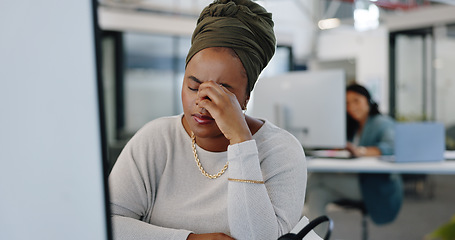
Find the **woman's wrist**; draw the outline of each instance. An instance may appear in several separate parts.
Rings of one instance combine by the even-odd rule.
[[[248,127],[245,122],[245,127],[237,134],[236,134],[229,139],[230,143],[230,145],[232,145],[240,143],[254,139],[252,137],[252,135]]]
[[[247,141],[252,140],[252,135],[250,134],[248,135],[247,135],[235,138],[230,140],[230,145],[232,145],[240,143]]]

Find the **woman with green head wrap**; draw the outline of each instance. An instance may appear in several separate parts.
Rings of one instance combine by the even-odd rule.
[[[274,240],[290,231],[301,217],[306,183],[305,157],[301,145],[292,135],[268,122],[243,114],[258,76],[273,56],[275,49],[275,39],[271,14],[258,4],[248,0],[220,0],[212,3],[202,11],[192,37],[192,44],[187,57],[182,89],[182,102],[184,113],[177,116],[157,119],[144,126],[130,141],[120,155],[109,178],[111,190],[111,204],[114,235],[115,239],[203,239]]]

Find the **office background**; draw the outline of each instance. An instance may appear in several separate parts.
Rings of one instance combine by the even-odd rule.
[[[91,52],[81,51],[80,44],[93,36],[84,35],[93,30],[86,21],[92,16],[88,0],[70,4],[52,0],[11,2],[0,0],[0,36],[1,126],[1,192],[0,203],[12,202],[16,204],[1,204],[0,235],[10,239],[63,239],[90,238],[83,234],[92,234],[94,239],[106,239],[108,234],[105,230],[102,181],[101,149],[107,149],[107,173],[114,162],[121,149],[135,131],[145,123],[158,117],[181,113],[180,89],[190,37],[200,10],[211,1],[205,0],[145,0],[141,1],[119,0],[99,0],[97,11],[100,30],[100,64],[104,115],[98,117],[94,71]],[[455,4],[449,0],[376,0],[265,0],[259,2],[274,14],[278,44],[277,54],[261,77],[275,76],[291,71],[343,69],[346,73],[347,82],[356,81],[368,87],[384,112],[400,121],[433,120],[445,123],[447,149],[455,149],[454,131],[455,113],[451,105],[455,100],[455,55]],[[424,235],[445,223],[455,214],[454,176],[421,175],[409,177],[403,209],[395,222],[386,226],[371,225],[370,239],[423,239]],[[349,211],[331,206],[328,213],[336,221],[333,239],[360,239],[360,217],[357,211]],[[59,219],[71,216],[79,230],[99,225],[90,232],[59,227]],[[65,152],[50,156],[46,139]],[[13,142],[15,134],[28,134],[29,141],[20,144]],[[22,220],[22,215],[11,217],[18,208],[27,210],[26,221]],[[37,123],[32,127],[44,131],[27,131],[28,121]],[[86,76],[76,74],[75,66],[84,67]],[[80,221],[84,214],[96,216],[87,222]],[[359,19],[354,10],[369,17]],[[46,191],[36,191],[46,184],[50,186]],[[81,61],[71,57],[87,54]],[[57,184],[72,185],[71,191]],[[58,130],[54,129],[65,120],[69,120]],[[14,181],[12,176],[21,177],[22,181]],[[35,191],[18,192],[35,187]],[[62,204],[61,208],[52,207],[58,203]],[[78,147],[67,149],[68,144]],[[66,106],[53,106],[59,102]],[[99,125],[98,119],[106,119]],[[51,208],[53,213],[44,211]]]
[[[443,1],[307,1],[290,0],[279,1],[259,1],[274,14],[278,46],[276,55],[261,77],[274,76],[293,70],[320,70],[342,68],[346,73],[347,83],[356,81],[368,87],[383,112],[401,121],[432,120],[443,122],[448,130],[455,125],[455,114],[448,103],[455,101],[454,69],[450,67],[455,61],[450,50],[455,48],[455,17],[452,13],[455,7]],[[209,1],[170,1],[165,3],[161,1],[102,1],[99,11],[100,25],[103,30],[103,69],[109,145],[122,145],[118,140],[126,139],[147,121],[158,117],[181,113],[180,89],[184,68],[184,61],[190,42],[191,31],[198,13]],[[374,8],[370,7],[375,5],[379,15],[375,22],[367,19],[363,25],[354,19],[354,11]],[[334,23],[323,23],[327,19],[335,21]],[[449,146],[453,145],[452,141],[448,141]]]
[[[447,149],[454,149],[452,127],[455,123],[455,114],[450,105],[455,101],[455,70],[451,67],[455,62],[455,58],[452,53],[455,48],[455,7],[447,1],[331,1],[268,0],[260,2],[274,14],[278,46],[276,55],[261,77],[271,77],[291,71],[341,69],[345,70],[347,83],[356,81],[368,87],[383,112],[400,121],[439,121],[444,123],[447,130]],[[181,113],[180,89],[184,68],[184,61],[190,42],[191,30],[200,9],[210,1],[172,1],[166,2],[149,0],[133,3],[126,1],[101,1],[100,24],[105,31],[103,46],[105,52],[104,79],[107,110],[109,150],[111,164],[128,138],[144,123],[157,117]],[[406,175],[406,199],[401,213],[394,223],[380,227],[371,224],[371,239],[419,239],[450,219],[455,212],[454,206],[450,203],[455,197],[446,190],[453,186],[453,176],[423,175]],[[358,211],[347,212],[337,207],[329,209],[336,222],[334,239],[360,239],[360,217]],[[369,10],[372,4],[378,7],[379,18],[363,24],[355,23],[354,10],[363,5],[363,10]],[[375,7],[371,7],[371,15],[375,15]],[[403,230],[411,227],[413,231]]]
[[[321,71],[333,69],[343,69],[346,74],[346,83],[356,81],[368,87],[383,113],[391,115],[398,121],[441,121],[447,129],[447,149],[454,149],[452,127],[455,123],[455,115],[449,104],[455,100],[455,70],[451,67],[455,62],[452,52],[455,48],[455,7],[448,1],[319,1],[286,0],[281,1],[259,1],[274,14],[278,44],[277,53],[261,77],[272,77],[292,71]],[[100,24],[105,31],[103,49],[110,62],[104,65],[104,78],[107,108],[109,149],[112,163],[128,138],[146,122],[157,117],[181,113],[180,89],[184,68],[184,62],[190,42],[191,30],[199,11],[208,1],[173,1],[165,2],[149,0],[133,3],[122,1],[101,1]],[[450,219],[455,212],[453,202],[455,195],[448,191],[453,185],[455,178],[450,175],[405,175],[405,202],[397,220],[385,226],[376,226],[370,222],[370,239],[420,239]],[[329,206],[329,213],[336,221],[333,239],[360,239],[360,212]],[[355,23],[354,10],[362,5],[369,10],[372,3],[377,5],[379,13],[378,23],[370,19],[371,25]],[[111,57],[116,55],[117,63]]]

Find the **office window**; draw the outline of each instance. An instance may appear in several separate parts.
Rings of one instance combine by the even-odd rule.
[[[427,112],[425,106],[426,102],[425,99],[424,88],[426,81],[431,80],[426,78],[427,60],[425,56],[427,48],[425,44],[426,40],[431,37],[424,35],[399,34],[396,39],[397,51],[395,56],[396,58],[396,80],[395,84],[396,94],[396,118],[403,121],[418,120],[424,120],[430,117],[432,115]]]
[[[447,149],[455,150],[455,111],[453,111],[453,104],[455,101],[455,67],[455,56],[453,53],[455,49],[455,24],[442,26],[435,29],[435,58],[434,56],[433,66],[435,70],[435,116],[436,120],[444,123],[446,127],[446,143]]]
[[[390,109],[395,118],[399,121],[437,121],[443,123],[446,129],[446,148],[455,150],[455,114],[452,108],[451,103],[455,101],[455,69],[452,67],[455,63],[455,56],[452,54],[455,48],[455,24],[449,25],[391,33],[390,38],[391,60],[391,73],[390,77],[391,81],[391,102]]]
[[[274,56],[272,58],[269,63],[260,75],[259,78],[264,77],[269,77],[278,75],[293,70],[294,66],[293,56],[292,52],[292,48],[288,46],[278,46],[276,49]]]
[[[175,115],[182,112],[180,97],[180,91],[184,70],[186,53],[190,45],[190,38],[130,33],[124,33],[124,40],[125,61],[124,84],[124,98],[125,108],[124,115],[125,121],[124,132],[131,134],[135,132],[146,123],[154,119],[165,116]]]

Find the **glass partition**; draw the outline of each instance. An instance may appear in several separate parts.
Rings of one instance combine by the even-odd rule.
[[[392,115],[399,121],[435,121],[442,122],[446,128],[446,145],[447,149],[455,149],[455,114],[451,103],[455,102],[455,69],[452,67],[455,63],[455,57],[453,53],[455,49],[455,25],[451,24],[428,28],[390,33],[390,63],[391,94],[390,107]]]
[[[453,105],[455,102],[455,67],[455,55],[453,54],[455,50],[455,24],[442,26],[435,29],[435,56],[433,65],[435,70],[435,97],[436,103],[435,110],[436,120],[443,122],[446,127],[446,143],[447,149],[455,150],[455,113]]]

